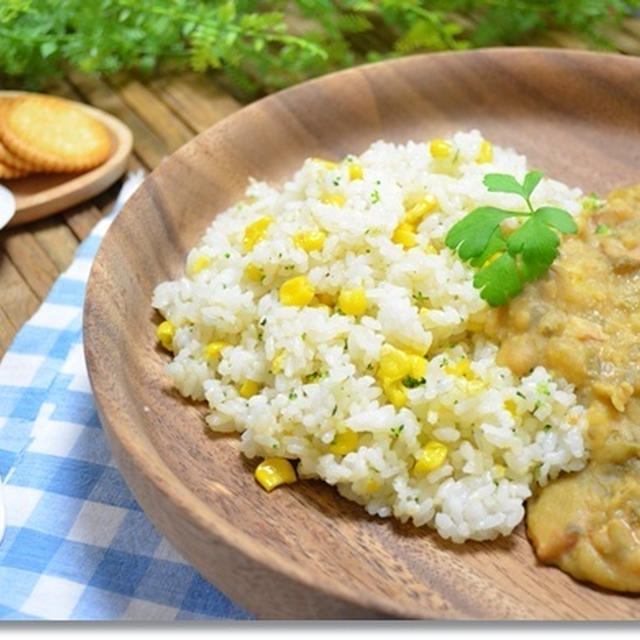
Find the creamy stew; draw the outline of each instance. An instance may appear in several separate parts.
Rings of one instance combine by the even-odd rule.
[[[559,478],[530,498],[527,508],[527,531],[540,561],[554,564],[579,579],[620,591],[640,592],[640,185],[611,193],[604,207],[582,217],[578,236],[565,237],[560,253],[546,277],[529,286],[507,306],[490,311],[486,331],[501,344],[498,361],[522,376],[539,363],[574,384],[580,401],[587,407],[588,432],[586,438],[591,458],[585,470]]]

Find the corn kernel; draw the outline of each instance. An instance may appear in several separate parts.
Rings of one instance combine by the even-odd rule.
[[[387,379],[391,382],[398,381],[411,373],[411,361],[410,356],[403,351],[385,343],[382,348],[378,372],[379,378]]]
[[[290,484],[297,481],[296,473],[291,463],[286,458],[267,458],[260,463],[255,469],[254,476],[257,481],[266,491],[270,491],[283,484]]]
[[[346,455],[351,452],[355,451],[358,447],[358,434],[347,427],[343,432],[337,434],[329,447],[329,451],[337,455]]]
[[[442,466],[447,458],[448,450],[445,444],[432,440],[425,445],[419,454],[413,467],[413,471],[418,474],[424,474],[432,471]]]
[[[450,374],[455,376],[464,377],[470,380],[475,377],[473,373],[470,368],[469,360],[466,357],[461,359],[458,363],[454,364],[448,365],[444,368],[446,372]]]
[[[211,264],[211,257],[204,255],[199,255],[194,261],[191,266],[190,272],[192,275],[196,275],[206,268]]]
[[[351,181],[363,179],[363,171],[361,165],[353,163],[349,164],[349,178]]]
[[[366,311],[367,305],[367,301],[364,289],[365,288],[360,287],[352,289],[343,289],[338,296],[338,306],[342,312],[347,315],[360,316]]]
[[[284,282],[279,289],[279,295],[281,303],[288,306],[304,306],[310,303],[314,296],[315,290],[313,286],[308,280],[306,276],[297,276]]]
[[[404,219],[404,221],[410,224],[415,224],[420,222],[427,215],[436,209],[438,202],[434,195],[428,194],[424,196],[424,198],[409,208],[406,212]]]
[[[366,481],[365,486],[364,488],[367,493],[374,493],[378,490],[380,486],[378,482],[374,479],[371,478]]]
[[[406,392],[400,382],[391,381],[387,379],[383,379],[382,386],[387,399],[397,408],[399,408],[405,405],[407,400]]]
[[[222,349],[229,345],[228,343],[221,341],[214,341],[206,344],[204,355],[207,360],[212,360],[220,357]]]
[[[273,374],[277,374],[283,371],[284,366],[284,362],[286,355],[285,350],[280,350],[273,359],[271,363],[271,370]]]
[[[250,380],[245,380],[241,385],[239,389],[239,394],[245,398],[249,398],[259,392],[260,386],[256,381]]]
[[[449,157],[452,151],[452,145],[446,141],[442,139],[438,138],[431,141],[430,146],[430,152],[433,157],[438,158],[444,158]]]
[[[273,217],[265,216],[258,219],[246,227],[243,240],[243,245],[246,250],[252,250],[255,245],[265,239],[268,227],[273,223]]]
[[[339,206],[337,207],[341,207],[346,203],[346,198],[342,194],[334,193],[324,194],[321,198],[321,202],[325,204]]]
[[[313,160],[313,161],[321,165],[328,170],[332,170],[338,167],[337,163],[332,161],[317,157],[316,156]]]
[[[509,398],[504,401],[503,405],[506,411],[507,410],[514,418],[517,414],[517,407],[516,403],[514,399]]]
[[[415,233],[415,229],[411,224],[405,223],[401,223],[394,231],[392,237],[392,241],[397,244],[401,244],[406,249],[412,248],[418,244]]]
[[[425,374],[427,363],[426,359],[424,357],[416,355],[409,355],[410,366],[411,368],[410,375],[415,378],[421,378]]]
[[[492,162],[493,158],[493,145],[489,141],[483,140],[481,143],[478,155],[476,158],[476,163],[487,163]]]
[[[254,264],[250,263],[245,268],[244,272],[247,278],[252,281],[256,282],[260,282],[263,278],[264,274],[262,269]]]
[[[156,336],[164,348],[171,351],[173,346],[173,338],[175,334],[175,326],[170,321],[166,320],[159,324],[156,330]]]
[[[301,232],[293,236],[293,242],[295,246],[308,252],[315,250],[321,250],[325,244],[326,234],[320,230]]]

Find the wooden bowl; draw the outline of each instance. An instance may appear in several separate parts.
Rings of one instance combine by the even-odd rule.
[[[515,48],[423,55],[357,68],[308,82],[250,105],[203,133],[178,151],[149,176],[116,219],[101,246],[89,281],[84,318],[86,359],[98,409],[117,464],[143,509],[177,549],[211,582],[254,615],[265,618],[361,618],[384,617],[454,619],[637,619],[640,605],[637,598],[611,593],[575,581],[557,569],[538,564],[521,526],[513,535],[492,542],[457,545],[442,540],[431,530],[371,516],[320,481],[306,481],[265,494],[250,473],[256,464],[240,455],[237,436],[212,436],[203,425],[204,408],[185,401],[172,389],[163,368],[168,356],[157,348],[154,333],[157,318],[149,305],[152,291],[159,282],[180,276],[187,251],[196,243],[214,216],[242,196],[249,176],[279,184],[309,156],[336,158],[363,151],[376,138],[399,142],[445,135],[455,130],[477,128],[492,141],[527,154],[533,166],[566,183],[603,194],[611,188],[640,180],[640,60],[621,56],[555,50]]]

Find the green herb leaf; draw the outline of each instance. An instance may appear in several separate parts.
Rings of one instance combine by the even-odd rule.
[[[415,378],[411,376],[407,376],[401,380],[404,387],[411,388],[415,388],[419,386],[423,385],[427,382],[424,377],[419,378]]]
[[[519,276],[516,262],[514,258],[507,252],[476,273],[473,280],[474,286],[481,290],[480,296],[488,302],[492,306],[499,306],[503,305],[512,297],[518,294],[522,289],[522,284]]]
[[[486,206],[478,207],[450,228],[444,243],[450,248],[457,251],[461,259],[480,269],[474,277],[473,285],[481,291],[480,296],[493,306],[501,306],[522,290],[523,284],[543,276],[557,257],[560,240],[558,233],[576,233],[578,229],[573,217],[565,210],[550,206],[543,206],[534,210],[529,199],[544,175],[539,170],[526,173],[522,185],[512,175],[495,173],[486,175],[483,181],[489,191],[516,194],[524,199],[529,211],[512,211]],[[524,217],[525,221],[506,237],[500,223],[511,217]]]
[[[526,198],[529,199],[531,195],[543,177],[543,173],[539,171],[533,171],[527,173],[524,178],[523,183],[524,193]]]
[[[496,227],[487,244],[482,254],[470,261],[471,266],[482,267],[492,257],[498,253],[504,252],[507,247],[507,243],[500,226]]]
[[[509,252],[514,257],[517,253],[522,255],[522,266],[521,273],[523,280],[527,282],[536,279],[546,272],[556,257],[559,239],[556,233],[546,226],[545,222],[536,216],[532,216],[525,223],[508,238],[507,245]]]
[[[483,254],[492,238],[496,229],[503,220],[519,214],[484,205],[472,211],[454,225],[449,231],[445,239],[445,243],[449,248],[458,250],[458,254],[464,260],[477,257]]]
[[[391,435],[396,438],[400,435],[404,428],[404,424],[402,424],[395,427],[390,428]]]
[[[576,223],[570,214],[565,210],[554,207],[541,207],[536,210],[536,216],[559,231],[566,234],[572,234],[577,232],[578,228]]]
[[[508,174],[490,173],[484,176],[483,183],[490,192],[511,193],[519,195],[524,198],[528,197],[523,186],[518,182],[514,176]]]

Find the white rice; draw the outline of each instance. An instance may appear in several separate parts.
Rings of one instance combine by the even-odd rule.
[[[504,172],[522,179],[528,169],[525,156],[494,145],[492,163],[476,163],[483,136],[476,130],[447,137],[455,151],[455,162],[432,158],[428,143],[389,144],[379,140],[359,157],[349,157],[332,169],[310,158],[282,189],[252,181],[243,201],[216,217],[198,246],[188,254],[185,277],[157,286],[152,305],[177,327],[173,342],[174,357],[166,369],[180,393],[196,400],[206,400],[211,410],[206,419],[213,431],[241,431],[242,452],[250,457],[285,457],[296,461],[299,477],[320,477],[371,513],[434,527],[442,537],[458,542],[489,539],[511,532],[524,516],[524,503],[536,483],[544,484],[562,472],[583,468],[587,455],[583,442],[585,412],[568,384],[539,367],[522,379],[495,363],[497,348],[477,330],[488,307],[472,284],[473,271],[443,244],[450,226],[478,205],[523,208],[517,196],[488,192],[481,179],[488,172]],[[427,357],[426,384],[406,390],[408,403],[399,409],[389,403],[375,375],[383,343]],[[285,306],[279,302],[278,288],[285,280],[304,273],[318,292],[336,295],[343,288],[364,287],[369,305],[360,319],[315,306]],[[407,250],[390,238],[404,216],[406,199],[426,192],[436,196],[439,206],[418,226],[418,245]],[[580,191],[545,178],[534,193],[533,202],[561,207],[576,215],[580,212]],[[423,445],[432,439],[447,445],[445,464],[423,476],[412,471]],[[248,251],[242,247],[245,227],[265,214],[275,218],[264,239]],[[327,235],[323,248],[309,253],[294,246],[291,235],[307,229],[323,229]],[[358,449],[343,456],[328,451],[333,439],[347,427],[358,434]],[[211,340],[228,342],[219,361],[208,362],[202,351]],[[248,379],[260,383],[260,392],[245,400],[238,387]],[[339,192],[347,199],[342,206],[322,203],[322,194]],[[248,263],[263,269],[263,281],[250,281],[244,273]],[[354,162],[362,167],[363,179],[349,180],[349,165]],[[210,264],[194,276],[193,266],[201,255],[210,257]],[[468,358],[468,372],[455,366]]]

